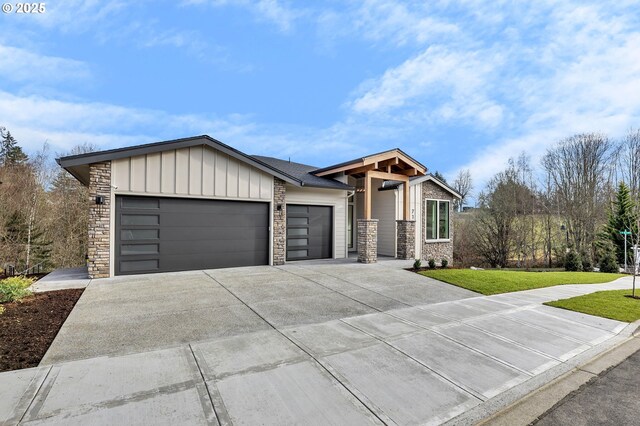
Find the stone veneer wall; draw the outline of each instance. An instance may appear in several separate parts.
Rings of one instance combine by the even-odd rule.
[[[104,278],[110,276],[110,221],[111,197],[111,162],[105,162],[90,164],[89,199],[88,253],[88,273],[91,278]],[[100,205],[96,204],[95,200],[98,195],[104,196],[104,204]]]
[[[365,263],[373,263],[377,262],[377,235],[378,219],[357,219],[357,232],[358,254],[358,262]]]
[[[396,257],[400,259],[415,259],[415,221],[411,220],[397,220],[397,248]]]
[[[426,181],[422,183],[422,206],[421,204],[423,222],[421,227],[422,249],[422,260],[434,259],[437,265],[439,266],[443,258],[447,259],[450,266],[453,265],[453,237],[454,233],[453,218],[453,196],[436,184],[430,181]],[[424,225],[426,221],[425,199],[446,200],[450,202],[449,217],[449,241],[437,242],[425,242],[426,228]]]
[[[274,176],[273,229],[273,265],[282,265],[285,263],[286,255],[286,206],[285,202],[286,192],[286,182]],[[281,206],[281,210],[276,210],[279,203]]]

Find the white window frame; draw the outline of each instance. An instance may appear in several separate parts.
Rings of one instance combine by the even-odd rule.
[[[424,216],[423,221],[424,237],[424,241],[428,243],[431,242],[447,242],[451,241],[451,229],[450,225],[451,219],[451,200],[447,199],[443,199],[426,198],[424,201],[423,208]],[[430,201],[434,201],[437,203],[436,214],[436,223],[437,239],[427,239],[427,215],[428,217],[427,202]],[[440,206],[439,208],[441,202],[449,203],[448,214],[449,212],[449,220],[448,224],[449,238],[440,238],[440,229],[439,225],[440,217]]]

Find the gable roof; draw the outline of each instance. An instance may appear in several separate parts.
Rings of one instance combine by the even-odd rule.
[[[222,152],[236,159],[297,186],[302,186],[297,179],[267,165],[258,160],[207,135],[190,137],[121,148],[95,152],[69,156],[56,159],[57,163],[68,171],[82,183],[87,186],[89,182],[89,165],[95,163],[171,150],[201,145],[205,145]]]
[[[421,176],[411,177],[409,182],[410,186],[418,184],[423,182],[430,181],[439,186],[446,191],[452,194],[455,198],[461,199],[462,197],[457,191],[447,184],[434,176],[433,174],[426,174],[428,175]],[[395,181],[387,181],[383,183],[382,188],[378,189],[383,191],[397,188],[403,184],[403,182]]]
[[[87,187],[89,183],[89,165],[95,163],[183,148],[205,145],[224,153],[234,158],[296,186],[309,186],[325,188],[349,190],[354,188],[330,178],[323,178],[311,175],[308,172],[317,168],[297,163],[290,163],[270,157],[250,156],[207,135],[197,136],[134,146],[68,156],[56,159],[57,163],[64,168]]]
[[[253,155],[252,158],[253,158],[296,179],[302,184],[299,186],[333,189],[350,190],[354,190],[355,188],[334,179],[315,176],[312,172],[318,169],[317,167],[270,157]]]
[[[398,148],[397,148],[358,158],[327,167],[315,170],[314,174],[321,176],[329,175],[341,172],[347,172],[351,169],[357,168],[368,165],[373,164],[377,166],[378,162],[383,162],[387,161],[391,158],[401,161],[408,166],[419,171],[419,175],[422,175],[426,172],[427,168],[416,160],[411,157]]]

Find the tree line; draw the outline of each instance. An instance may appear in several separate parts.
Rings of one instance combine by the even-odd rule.
[[[56,165],[48,144],[44,144],[41,150],[31,156],[27,155],[9,130],[0,126],[0,275],[6,269],[14,269],[16,273],[24,272],[36,267],[41,270],[48,270],[59,267],[76,267],[85,264],[87,241],[88,212],[87,205],[89,198],[87,189],[68,173]],[[88,145],[74,147],[70,152],[56,154],[56,156],[70,155],[93,151],[95,147]]]
[[[577,134],[559,141],[546,150],[539,164],[533,165],[526,154],[510,159],[505,170],[498,172],[477,195],[476,208],[455,217],[454,255],[459,263],[465,265],[478,264],[497,267],[565,266],[569,269],[589,270],[594,266],[612,270],[616,264],[632,263],[632,246],[638,244],[638,224],[640,205],[640,130],[631,129],[620,141],[599,133]],[[463,174],[468,177],[468,171],[462,171],[453,183],[454,189],[459,189]],[[625,233],[628,244],[625,252]]]

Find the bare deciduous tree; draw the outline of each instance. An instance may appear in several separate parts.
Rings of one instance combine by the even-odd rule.
[[[458,172],[453,183],[453,187],[461,196],[461,200],[454,200],[454,206],[457,211],[460,212],[463,210],[463,206],[468,203],[468,198],[471,197],[473,188],[473,182],[470,171],[469,169],[463,169]]]
[[[631,129],[621,142],[617,153],[619,178],[626,183],[630,190],[633,197],[637,202],[640,198],[640,129],[635,130]]]
[[[597,226],[602,223],[606,214],[607,194],[611,187],[612,175],[612,143],[605,135],[594,133],[587,133],[573,136],[560,141],[546,152],[542,160],[542,164],[550,179],[552,187],[558,198],[559,209],[566,221],[566,225],[574,246],[578,252],[593,256]]]
[[[480,255],[493,267],[506,267],[513,253],[520,248],[522,235],[517,235],[524,229],[518,221],[518,216],[525,213],[524,209],[530,201],[532,194],[528,187],[522,183],[518,169],[514,161],[510,159],[510,165],[506,170],[497,174],[489,183],[486,190],[479,197],[479,209],[476,215],[473,229],[474,241]]]

